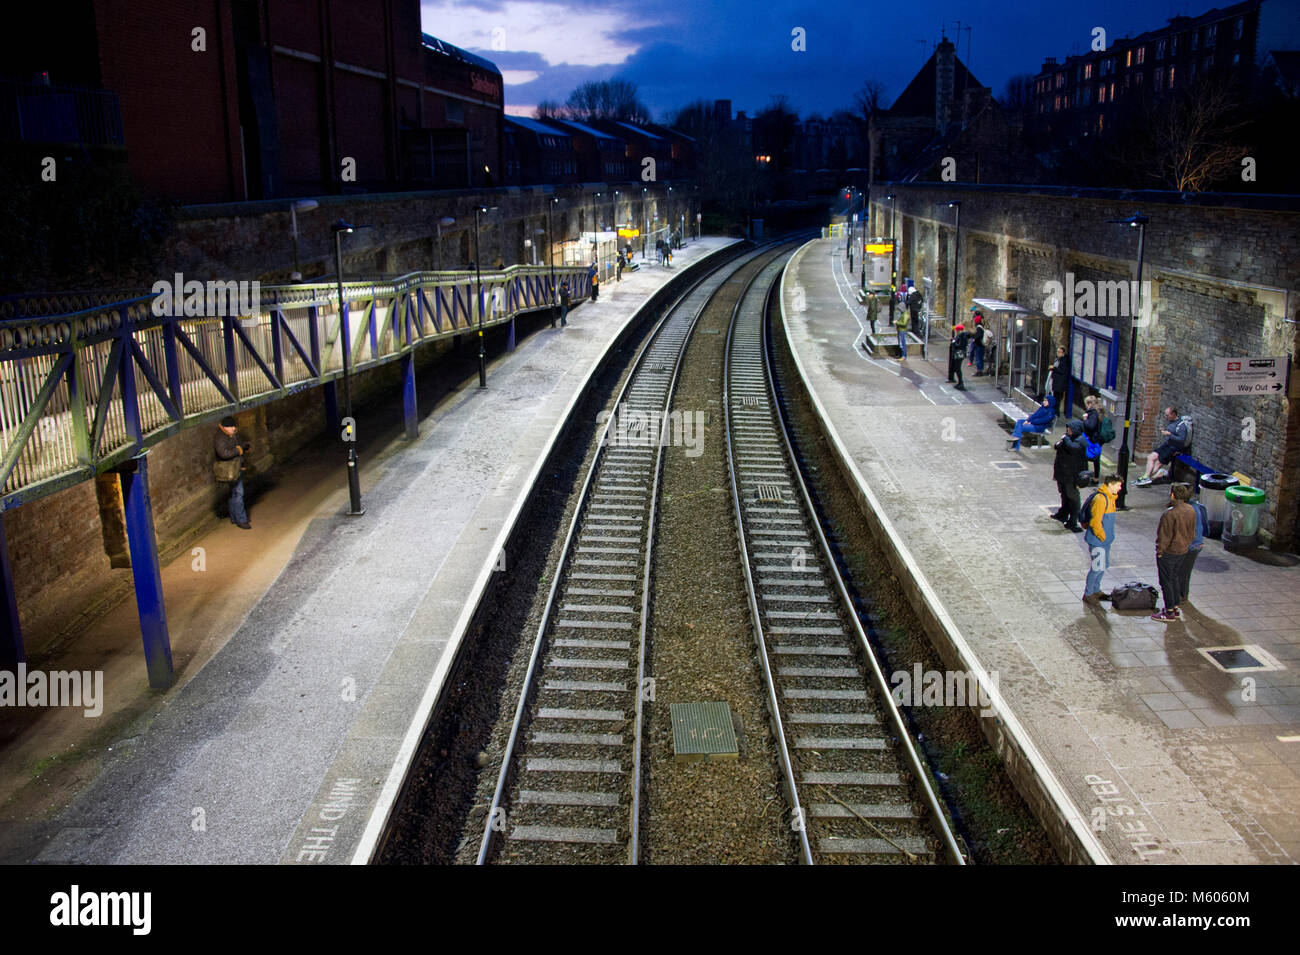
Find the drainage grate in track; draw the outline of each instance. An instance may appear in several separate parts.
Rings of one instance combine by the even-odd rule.
[[[996,468],[1005,470],[1024,469],[1024,464],[1016,461],[995,461],[991,464]]]
[[[1235,673],[1280,670],[1284,668],[1277,660],[1257,645],[1232,646],[1205,648],[1198,648],[1199,652],[1222,671]]]
[[[777,485],[765,483],[758,483],[755,488],[756,500],[760,502],[780,503],[784,501],[782,489]]]
[[[738,747],[728,703],[721,702],[670,704],[670,713],[673,729],[675,760],[731,759],[738,758]]]
[[[760,399],[756,396],[746,395],[741,398],[742,403],[742,407],[750,407],[755,408],[760,407]]]

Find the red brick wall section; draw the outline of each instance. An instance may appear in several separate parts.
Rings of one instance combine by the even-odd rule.
[[[103,85],[118,94],[130,169],[142,187],[157,194],[189,201],[230,201],[244,198],[230,12],[221,0],[140,0],[125,3],[95,0]],[[191,31],[198,26],[206,30],[206,52],[193,52]]]

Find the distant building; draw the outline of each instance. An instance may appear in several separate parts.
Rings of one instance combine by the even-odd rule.
[[[603,182],[628,179],[627,145],[624,137],[571,120],[549,119],[544,123],[570,134],[576,153],[580,180],[586,182]]]
[[[1256,67],[1267,54],[1270,37],[1281,39],[1285,19],[1280,13],[1287,8],[1277,0],[1247,0],[1232,6],[1213,9],[1194,17],[1180,16],[1168,20],[1167,26],[1132,37],[1112,39],[1107,49],[1069,57],[1058,63],[1056,57],[1048,57],[1033,82],[1029,117],[1039,132],[1063,142],[1075,142],[1080,136],[1103,134],[1118,109],[1133,99],[1163,95],[1190,85],[1199,78],[1209,76],[1224,82],[1235,80],[1247,85],[1254,80]],[[1261,6],[1269,8],[1265,26],[1276,20],[1276,26],[1261,32]]]
[[[579,168],[571,134],[536,120],[515,116],[505,116],[505,184],[520,185],[575,183],[579,181]]]
[[[954,44],[944,36],[937,45],[933,53],[888,110],[877,110],[870,118],[868,135],[870,143],[870,180],[887,180],[903,179],[915,164],[916,158],[935,142],[959,128],[989,101],[989,92],[957,57]]]

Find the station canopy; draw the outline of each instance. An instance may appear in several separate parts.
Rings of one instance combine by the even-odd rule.
[[[986,298],[973,298],[972,303],[979,309],[987,313],[1007,312],[1029,314],[1030,309],[1022,305],[1001,300]]]

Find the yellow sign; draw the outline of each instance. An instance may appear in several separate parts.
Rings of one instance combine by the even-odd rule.
[[[890,254],[893,250],[893,243],[867,243],[864,248],[867,254]]]
[[[640,229],[630,228],[619,228],[617,231],[618,236],[628,238],[632,238],[639,237],[640,233]]]

